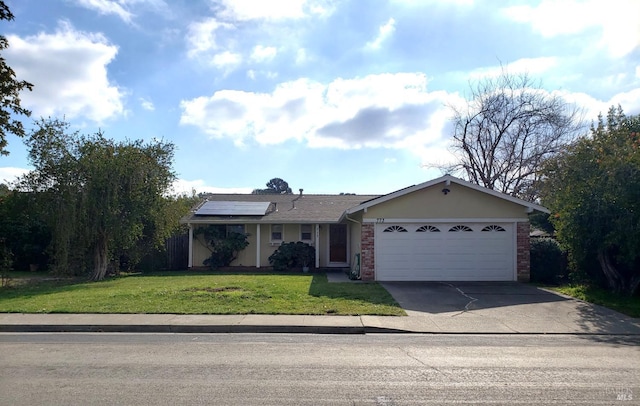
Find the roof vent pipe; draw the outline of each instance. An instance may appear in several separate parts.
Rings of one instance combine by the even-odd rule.
[[[303,188],[299,189],[300,194],[292,200],[292,209],[296,209],[295,202],[302,197],[303,189],[301,189]]]

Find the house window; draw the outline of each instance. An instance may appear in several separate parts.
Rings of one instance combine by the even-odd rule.
[[[243,224],[229,224],[231,225],[226,225],[226,234],[228,235],[234,233],[245,234],[245,225]]]
[[[310,224],[304,224],[300,225],[300,240],[303,241],[311,241],[312,239],[312,225]]]
[[[279,242],[283,241],[283,225],[281,224],[272,224],[271,227],[271,241],[274,242]]]

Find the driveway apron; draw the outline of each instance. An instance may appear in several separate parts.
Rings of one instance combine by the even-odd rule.
[[[551,334],[625,334],[640,335],[640,319],[635,319],[603,307],[591,304],[533,286],[515,282],[380,282],[409,315],[406,321],[399,321],[405,328],[413,323],[412,331],[423,332],[480,333],[528,333]]]

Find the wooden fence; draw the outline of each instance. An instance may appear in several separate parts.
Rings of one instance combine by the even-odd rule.
[[[186,234],[173,236],[166,240],[165,245],[167,260],[167,267],[171,270],[182,270],[187,269],[188,265],[189,238],[187,233]]]

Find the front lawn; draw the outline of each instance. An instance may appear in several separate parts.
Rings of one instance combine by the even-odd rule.
[[[640,318],[640,297],[636,296],[627,296],[615,294],[604,289],[585,285],[568,285],[557,287],[548,287],[548,289],[553,290],[572,297],[591,303],[603,306],[635,318]]]
[[[325,274],[222,273],[174,272],[162,274],[125,276],[98,282],[43,281],[36,283],[19,284],[0,290],[0,312],[47,313],[161,313],[184,314],[265,314],[406,315],[386,290],[377,283],[328,283]]]

